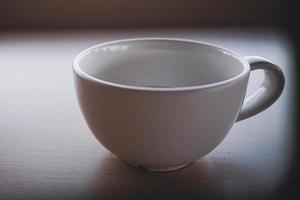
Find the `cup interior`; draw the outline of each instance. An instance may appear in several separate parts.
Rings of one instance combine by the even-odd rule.
[[[187,87],[211,84],[227,80],[235,77],[242,73],[245,67],[240,57],[230,51],[217,47],[201,43],[181,40],[151,39],[142,39],[138,40],[126,40],[102,44],[91,48],[85,51],[78,56],[75,61],[76,67],[84,74],[98,80],[118,84],[141,87],[167,88],[178,87]]]

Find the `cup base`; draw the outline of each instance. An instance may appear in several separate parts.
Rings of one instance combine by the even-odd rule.
[[[131,167],[137,168],[152,172],[169,172],[178,170],[183,168],[186,167],[192,163],[188,163],[181,165],[179,165],[171,167],[161,167],[163,168],[157,167],[158,168],[154,167],[149,167],[135,164],[125,161],[121,159],[124,163]]]

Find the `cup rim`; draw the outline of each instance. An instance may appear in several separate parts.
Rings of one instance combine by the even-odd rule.
[[[96,83],[118,88],[124,89],[146,91],[182,91],[197,90],[214,88],[219,86],[223,86],[240,80],[250,72],[250,66],[248,62],[241,56],[237,53],[233,51],[223,47],[209,43],[205,42],[201,42],[196,40],[176,38],[158,37],[145,37],[141,38],[135,38],[116,40],[101,43],[90,47],[82,51],[77,55],[73,61],[73,70],[77,75],[86,80]],[[223,52],[223,53],[233,57],[242,63],[243,69],[240,73],[228,79],[212,83],[192,86],[172,87],[150,87],[129,85],[107,81],[93,77],[82,70],[79,65],[80,60],[87,54],[92,51],[98,48],[109,45],[126,42],[134,42],[136,41],[161,41],[182,42],[202,45],[215,50]]]

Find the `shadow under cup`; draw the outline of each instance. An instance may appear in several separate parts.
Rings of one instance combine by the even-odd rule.
[[[77,56],[74,62],[74,75],[77,94],[82,112],[90,129],[103,146],[123,160],[133,166],[140,166],[153,171],[168,171],[181,168],[209,153],[222,141],[234,123],[240,110],[246,91],[249,74],[249,64],[235,53],[215,46],[190,41],[167,39],[136,39],[106,43],[89,48]]]

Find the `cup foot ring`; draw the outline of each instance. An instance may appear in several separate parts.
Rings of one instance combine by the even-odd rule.
[[[152,172],[169,172],[178,170],[183,168],[186,167],[192,163],[186,163],[182,165],[179,165],[171,167],[161,167],[163,168],[157,167],[158,168],[154,167],[149,167],[135,164],[122,160],[124,163],[132,167],[141,169]]]

